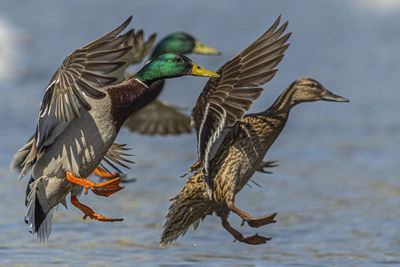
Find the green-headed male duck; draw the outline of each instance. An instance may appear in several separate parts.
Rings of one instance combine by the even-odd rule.
[[[174,135],[191,132],[190,121],[190,117],[179,111],[179,108],[171,105],[164,101],[157,100],[157,98],[161,92],[165,84],[161,83],[159,87],[152,86],[153,88],[146,98],[146,102],[142,104],[143,107],[135,114],[128,118],[124,125],[126,127],[132,132],[148,135]],[[165,53],[174,53],[185,54],[194,53],[198,54],[219,55],[220,51],[205,45],[188,34],[187,33],[177,32],[167,36],[158,43],[153,50],[150,59],[154,58]]]
[[[180,112],[179,109],[163,101],[155,100],[164,87],[164,81],[159,81],[151,86],[140,104],[136,105],[139,111],[129,117],[126,121],[124,125],[134,132],[142,134],[153,135],[158,134],[162,135],[187,133],[191,133],[190,121],[190,117]],[[153,59],[165,53],[176,53],[183,54],[192,53],[216,55],[221,54],[217,50],[205,45],[188,34],[184,33],[172,33],[160,41],[153,50],[149,58]],[[136,33],[132,30],[126,33],[126,37],[120,40],[119,48],[132,47],[130,51],[125,57],[126,59],[125,64],[118,68],[119,72],[113,75],[118,78],[112,84],[120,83],[124,78],[123,73],[129,65],[139,63],[148,55],[155,40],[155,34],[152,34],[146,42],[143,37],[143,31],[141,30]],[[116,165],[130,168],[125,164],[133,162],[124,157],[130,155],[125,153],[127,149],[122,145],[114,143],[104,159],[105,163],[119,172],[110,173],[104,170],[104,166],[95,170],[95,174],[108,179],[117,177],[121,171]],[[20,149],[15,154],[10,166],[11,169],[20,169],[30,149],[33,138],[32,136],[25,146]],[[109,39],[117,35],[128,25],[131,17],[120,26],[105,36]]]
[[[127,26],[133,17],[129,17],[128,19],[115,29],[92,43],[85,46],[78,50],[80,55],[76,51],[74,57],[83,60],[85,64],[89,63],[92,65],[86,65],[86,74],[79,74],[88,76],[93,72],[108,76],[107,81],[107,85],[118,84],[125,79],[125,69],[130,65],[140,63],[150,52],[156,36],[154,33],[145,42],[142,29],[137,32],[132,29],[126,32],[124,35],[117,37]],[[114,143],[104,158],[104,162],[120,172],[118,165],[129,168],[126,164],[133,162],[124,157],[128,155],[124,152],[128,149],[122,145]],[[34,136],[33,134],[26,144],[16,152],[10,165],[10,170],[17,169],[20,171],[25,160],[31,149]],[[96,169],[95,174],[101,177],[111,178],[115,178],[117,173],[112,174],[102,168]],[[104,76],[99,79],[91,76],[91,84],[97,87],[104,85]],[[113,50],[112,58],[107,58],[108,53],[101,55],[104,50]],[[117,53],[125,53],[122,60]],[[99,58],[101,61],[96,63],[94,59]],[[97,49],[94,44],[100,45]],[[68,99],[70,99],[70,95],[67,93]],[[130,50],[126,54],[125,50]],[[56,112],[62,112],[61,109]],[[57,115],[58,119],[61,116]],[[77,68],[81,67],[79,64]],[[65,82],[69,82],[67,79]]]
[[[219,78],[209,80],[198,99],[192,113],[192,121],[197,132],[198,154],[198,162],[191,167],[194,172],[178,195],[173,198],[161,238],[161,244],[165,245],[175,240],[181,235],[185,234],[190,225],[197,227],[201,219],[215,212],[220,217],[222,225],[237,241],[255,245],[267,242],[270,238],[260,236],[256,234],[245,237],[230,225],[227,219],[231,210],[251,227],[258,227],[274,222],[275,213],[260,217],[253,217],[236,207],[234,203],[235,196],[251,178],[255,171],[259,170],[268,165],[261,161],[284,127],[291,109],[299,103],[323,100],[339,102],[349,102],[344,98],[336,95],[327,90],[317,81],[309,78],[303,78],[294,82],[282,93],[271,107],[260,113],[243,116],[246,111],[263,90],[260,86],[271,80],[277,71],[276,66],[281,60],[289,44],[285,44],[291,34],[280,37],[286,29],[287,22],[277,29],[279,18],[271,28],[257,40],[218,70]]]
[[[39,113],[39,117],[34,138],[30,146],[30,151],[25,161],[21,176],[32,167],[32,175],[27,187],[26,198],[27,209],[25,220],[41,241],[48,239],[51,232],[52,217],[57,205],[61,203],[66,205],[66,196],[71,192],[71,203],[84,212],[84,218],[88,217],[92,219],[110,222],[123,220],[108,218],[96,213],[92,209],[78,201],[78,197],[84,188],[86,194],[89,188],[96,194],[107,197],[121,189],[118,177],[103,183],[96,183],[84,178],[93,173],[112,145],[124,121],[137,110],[137,104],[140,103],[151,85],[156,84],[159,80],[187,75],[210,77],[217,77],[218,75],[202,68],[183,55],[175,54],[165,54],[151,60],[132,77],[115,85],[116,80],[123,76],[124,67],[127,63],[132,46],[123,44],[133,43],[127,39],[132,38],[132,30],[123,35],[117,35],[128,25],[129,19],[116,30],[85,46],[72,52],[64,61],[52,78],[46,90]]]

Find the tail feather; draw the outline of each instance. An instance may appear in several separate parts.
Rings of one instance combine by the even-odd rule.
[[[12,162],[11,162],[9,167],[11,171],[15,169],[17,169],[20,174],[18,178],[18,181],[28,172],[31,170],[32,164],[31,162],[27,163],[27,158],[31,151],[34,146],[33,141],[34,143],[34,136],[32,136],[23,147],[20,148],[14,155]]]
[[[33,164],[36,158],[36,155],[37,149],[34,136],[15,154],[15,155],[10,167],[13,168],[18,168],[20,173],[18,178],[18,182],[19,181],[24,177],[26,173],[30,172],[33,166]]]
[[[179,194],[170,201],[173,201],[169,209],[164,226],[164,230],[161,237],[160,243],[163,247],[174,241],[180,236],[183,236],[187,231],[191,225],[196,229],[202,219],[216,210],[215,202],[210,200],[207,194],[204,181],[200,171],[196,173],[191,177],[188,180],[185,186]]]
[[[27,208],[26,210],[25,221],[29,228],[30,228],[30,232],[37,235],[38,239],[42,242],[46,241],[49,237],[51,232],[52,220],[55,208],[51,208],[48,212],[41,204],[38,195],[39,183],[42,182],[43,176],[35,181],[32,176],[27,186],[26,195],[26,199],[25,203]]]
[[[9,168],[10,168],[11,171],[15,169],[18,169],[19,173],[21,171],[23,167],[22,165],[30,151],[28,150],[18,150],[14,155],[14,156]]]

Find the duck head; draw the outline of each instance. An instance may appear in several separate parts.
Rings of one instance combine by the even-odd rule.
[[[302,78],[297,80],[290,86],[290,90],[292,93],[291,102],[291,106],[295,105],[302,102],[310,102],[322,100],[326,101],[341,102],[349,102],[349,100],[333,93],[328,90],[317,81],[311,78]]]
[[[160,55],[167,53],[176,53],[183,54],[194,53],[201,54],[218,55],[221,53],[215,49],[205,45],[188,34],[184,33],[177,33],[173,33],[162,39],[154,49],[152,54],[150,58],[152,59]]]
[[[176,77],[188,75],[194,76],[211,77],[219,77],[219,75],[213,72],[207,70],[199,66],[187,57],[183,55],[179,54],[168,53],[157,57],[151,60],[140,69],[132,78],[135,78],[149,85],[156,80]]]

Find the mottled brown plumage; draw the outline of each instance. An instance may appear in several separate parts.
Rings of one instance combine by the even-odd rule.
[[[249,108],[252,102],[259,94],[251,85],[256,84],[261,85],[269,80],[271,71],[263,71],[262,64],[252,61],[245,67],[263,74],[246,77],[241,76],[242,71],[236,71],[232,73],[219,72],[221,78],[211,79],[199,98],[192,115],[198,134],[199,160],[190,170],[195,172],[188,180],[181,192],[174,198],[169,210],[160,243],[165,245],[174,241],[181,235],[185,234],[191,224],[196,228],[200,220],[214,212],[221,218],[222,226],[239,241],[255,245],[267,242],[270,238],[254,235],[246,237],[230,226],[227,219],[231,210],[251,227],[258,227],[274,222],[275,213],[260,217],[253,217],[236,207],[234,203],[236,194],[248,183],[255,171],[266,171],[262,168],[270,166],[262,161],[270,147],[279,135],[286,123],[291,108],[299,103],[323,100],[341,102],[348,102],[348,100],[333,94],[327,90],[318,82],[309,78],[302,78],[292,83],[278,98],[270,108],[263,112],[247,115],[242,118],[242,113]],[[231,91],[218,85],[216,81],[234,80],[236,85],[247,83],[249,87],[240,87],[242,97],[237,97],[236,103],[230,106],[225,104],[225,99],[229,99]],[[249,50],[255,47],[254,43],[244,50],[251,54],[266,54],[258,48],[256,53]],[[240,110],[233,108],[237,113],[227,111],[235,105],[239,107],[239,103],[243,104]],[[272,41],[282,46],[288,37],[282,37],[283,41]],[[279,48],[273,48],[282,53],[287,47]],[[230,69],[236,69],[238,62],[229,66]],[[208,134],[201,135],[206,124]],[[214,97],[206,96],[210,91]],[[277,33],[281,34],[283,30],[278,29]],[[213,156],[202,156],[202,153]],[[272,28],[278,27],[276,22]],[[218,133],[219,137],[215,137],[214,133]],[[204,144],[208,149],[201,148]],[[243,99],[248,101],[238,102]],[[214,110],[209,109],[214,105]],[[282,59],[282,55],[276,57]]]
[[[250,179],[253,174],[258,168],[268,149],[282,130],[287,118],[288,113],[274,114],[272,118],[264,115],[248,115],[241,119],[231,130],[225,137],[217,153],[214,158],[210,163],[211,176],[215,182],[211,200],[207,193],[202,167],[197,168],[194,175],[189,178],[185,186],[179,194],[174,198],[168,214],[161,239],[161,243],[165,245],[173,241],[185,233],[190,225],[197,225],[200,219],[214,212],[221,217],[222,222],[226,224],[230,209],[227,203],[233,203],[235,196]],[[240,241],[244,241],[244,237],[234,236]],[[271,215],[271,221],[275,215]]]
[[[217,72],[221,76],[218,78],[210,79],[201,93],[192,112],[192,124],[197,133],[198,158],[203,168],[203,172],[207,183],[210,188],[212,187],[212,181],[209,176],[210,172],[209,163],[213,158],[224,136],[227,132],[228,128],[234,126],[236,122],[240,119],[250,107],[254,100],[257,99],[263,90],[260,86],[266,83],[273,78],[277,71],[276,67],[282,59],[289,44],[286,43],[292,33],[289,33],[281,37],[287,26],[288,22],[285,22],[282,26],[278,28],[280,21],[280,16],[274,24],[259,38],[237,55],[222,66]]]
[[[234,235],[236,239],[248,243],[267,242],[256,236],[246,238],[229,226],[226,218],[229,213],[224,207],[227,203],[224,197],[234,199],[236,183],[239,191],[243,185],[241,179],[243,169],[237,164],[244,163],[247,159],[241,159],[242,155],[231,151],[236,141],[244,140],[240,147],[246,147],[246,139],[241,135],[246,135],[246,131],[241,131],[241,127],[237,127],[245,113],[250,107],[254,100],[258,98],[263,90],[260,86],[266,83],[273,78],[277,71],[276,67],[282,59],[289,44],[285,44],[292,33],[281,36],[287,27],[288,21],[278,28],[280,21],[280,15],[272,26],[254,42],[222,66],[217,72],[221,76],[209,80],[198,98],[195,106],[192,111],[192,124],[197,133],[198,161],[191,169],[196,171],[195,175],[191,177],[189,181],[196,177],[194,181],[189,183],[177,197],[171,207],[167,219],[164,232],[161,238],[161,243],[166,244],[176,239],[179,235],[184,233],[191,224],[213,211],[217,211],[223,220],[224,227]],[[204,201],[207,212],[201,212]],[[223,181],[216,178],[220,175],[224,176]],[[273,213],[268,221],[273,223]],[[247,160],[253,160],[252,153]],[[254,166],[254,172],[261,162]],[[187,204],[178,204],[182,201]],[[225,179],[231,179],[225,183]],[[198,185],[193,187],[189,184]],[[188,208],[187,213],[184,208]]]

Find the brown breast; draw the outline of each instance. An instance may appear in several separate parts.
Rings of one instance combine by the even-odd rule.
[[[111,114],[113,123],[118,131],[124,122],[129,116],[137,111],[148,103],[147,99],[152,98],[151,92],[162,86],[162,81],[156,82],[149,88],[143,83],[135,79],[130,79],[119,84],[108,88],[106,90],[111,100]]]

